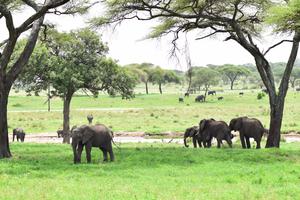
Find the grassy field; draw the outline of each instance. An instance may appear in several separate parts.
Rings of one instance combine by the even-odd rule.
[[[194,103],[195,94],[186,99],[184,103],[179,103],[178,98],[181,94],[151,94],[147,95],[141,94],[137,94],[135,99],[129,100],[123,100],[119,97],[112,98],[105,95],[100,95],[99,98],[95,98],[84,96],[75,96],[72,101],[71,106],[71,125],[87,123],[86,116],[91,113],[93,114],[95,123],[103,123],[109,126],[115,131],[138,131],[152,133],[169,132],[182,132],[187,127],[198,124],[202,118],[213,118],[228,122],[234,117],[246,115],[250,117],[255,117],[261,120],[268,129],[269,115],[269,108],[267,96],[260,100],[257,100],[257,91],[246,90],[244,96],[238,96],[239,90],[218,93],[217,96],[223,96],[224,100],[218,101],[216,96],[209,96],[206,103]],[[10,132],[13,127],[23,127],[27,133],[32,133],[53,132],[62,127],[62,102],[60,98],[56,98],[52,100],[52,112],[45,112],[48,106],[44,104],[45,97],[11,95],[9,99],[9,122]],[[300,93],[290,91],[287,96],[282,131],[300,131]],[[37,112],[40,110],[45,110],[42,112]]]
[[[200,149],[186,148],[173,144],[121,144],[121,150],[115,150],[116,162],[103,164],[100,160],[100,153],[98,149],[94,149],[92,153],[92,164],[86,164],[85,158],[83,158],[84,163],[79,165],[72,164],[72,152],[70,146],[66,145],[42,144],[14,144],[10,145],[14,156],[10,159],[0,160],[0,199],[10,200],[39,199],[47,200],[52,199],[98,199],[108,200],[113,199],[160,199],[164,200],[193,199],[245,199],[249,200],[260,199],[280,200],[285,199],[300,199],[300,145],[291,143],[289,144],[283,143],[281,149],[243,150],[236,146],[232,149],[227,148],[219,149]]]

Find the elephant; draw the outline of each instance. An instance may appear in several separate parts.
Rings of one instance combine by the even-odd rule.
[[[195,98],[195,102],[203,102],[205,100],[205,96],[204,95],[200,95]]]
[[[63,137],[63,130],[60,129],[58,130],[57,131],[58,138]]]
[[[86,153],[87,163],[91,163],[91,151],[92,147],[98,147],[103,153],[103,160],[104,162],[108,160],[107,152],[110,156],[110,161],[114,161],[114,155],[112,147],[113,137],[113,132],[103,124],[98,124],[96,125],[83,125],[79,127],[75,127],[71,130],[72,140],[72,146],[74,158],[74,164],[82,162],[81,161],[81,155],[84,145],[85,147]]]
[[[223,100],[225,98],[222,96],[217,98],[219,100]]]
[[[19,141],[24,142],[25,138],[25,133],[23,129],[21,128],[17,128],[13,129],[13,142],[16,135],[17,141],[21,140]]]
[[[208,95],[216,95],[216,91],[208,91]]]
[[[231,149],[232,147],[232,143],[231,138],[232,140],[233,136],[229,127],[224,121],[217,121],[213,119],[204,119],[200,121],[199,126],[200,127],[198,133],[201,137],[202,138],[204,147],[207,148],[211,147],[211,142],[213,137],[217,139],[217,147],[220,148],[222,143],[222,140],[225,140],[228,144]]]
[[[263,126],[261,122],[258,119],[254,118],[243,117],[239,117],[231,120],[229,125],[230,129],[235,131],[239,131],[241,143],[243,148],[251,148],[249,138],[254,138],[257,144],[256,147],[257,149],[261,148],[260,142],[263,135],[263,134],[268,132]],[[245,141],[246,139],[246,143],[245,145]]]
[[[186,92],[184,95],[184,97],[189,97],[189,92]]]
[[[178,98],[179,102],[184,102],[184,98],[180,97]]]
[[[201,146],[202,148],[202,138],[198,136],[199,127],[197,126],[192,126],[194,127],[187,128],[184,134],[184,143],[185,147],[189,147],[190,146],[186,143],[186,139],[189,137],[192,137],[194,148],[197,148],[197,141],[200,148]]]
[[[239,92],[239,95],[242,96],[244,95],[244,92]]]

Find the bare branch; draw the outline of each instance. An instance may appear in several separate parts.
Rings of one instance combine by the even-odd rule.
[[[279,45],[280,45],[285,42],[293,42],[293,40],[283,40],[275,44],[268,48],[266,52],[262,54],[265,56],[270,50],[271,50]]]
[[[34,1],[30,0],[22,0],[24,3],[31,7],[35,10],[37,11],[38,10],[38,6]]]
[[[202,37],[196,38],[196,40],[199,40],[207,38],[218,33],[221,33],[228,32],[230,31],[221,30],[217,30],[207,35]]]
[[[0,43],[0,48],[8,42],[8,39],[5,40]]]

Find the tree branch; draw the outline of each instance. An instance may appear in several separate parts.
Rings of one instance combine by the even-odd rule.
[[[293,42],[293,40],[283,40],[275,44],[268,48],[266,52],[262,54],[265,56],[269,51],[278,46],[285,42]]]

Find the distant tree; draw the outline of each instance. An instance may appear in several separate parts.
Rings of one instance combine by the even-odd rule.
[[[175,83],[179,83],[180,82],[180,78],[176,75],[176,73],[170,70],[165,70],[159,67],[157,67],[152,70],[150,75],[150,79],[153,84],[158,84],[159,88],[159,91],[161,95],[162,93],[162,85],[166,83],[171,83],[171,82]]]
[[[204,87],[205,91],[205,98],[206,100],[207,92],[210,87],[218,84],[220,80],[220,76],[219,72],[210,68],[202,67],[193,67],[195,73],[193,79],[192,86],[196,88],[199,87]]]
[[[45,88],[43,87],[35,87],[36,84],[46,85],[50,82],[54,89],[53,94],[62,98],[64,103],[63,106],[63,128],[64,136],[63,143],[70,143],[69,130],[70,132],[70,120],[69,116],[70,112],[70,103],[75,92],[81,89],[90,91],[94,96],[98,96],[98,91],[106,91],[111,95],[115,95],[119,93],[125,98],[129,98],[133,96],[133,89],[135,85],[135,79],[128,74],[127,70],[118,66],[114,60],[105,58],[105,55],[108,50],[107,46],[101,42],[98,35],[88,29],[82,29],[68,33],[60,33],[56,31],[49,32],[48,38],[46,42],[50,62],[46,60],[38,65],[28,65],[22,80],[27,83],[32,81],[32,84],[29,84],[27,90],[38,92]],[[39,54],[33,54],[32,61],[28,63],[37,63],[40,59]],[[41,70],[42,67],[45,71]]]
[[[124,66],[126,67],[133,72],[134,72],[137,77],[139,81],[145,84],[145,89],[147,95],[149,92],[148,88],[148,84],[150,81],[150,76],[154,68],[154,65],[151,63],[143,63],[139,64],[133,63],[135,64],[131,64]]]
[[[300,78],[300,68],[298,67],[299,68],[294,68],[291,74],[290,81],[292,88],[295,88],[297,80],[299,80]]]
[[[230,87],[232,91],[233,89],[234,84],[241,76],[245,76],[251,73],[250,72],[250,71],[244,67],[238,66],[228,64],[223,66],[219,69],[219,72],[225,76],[230,82]]]

